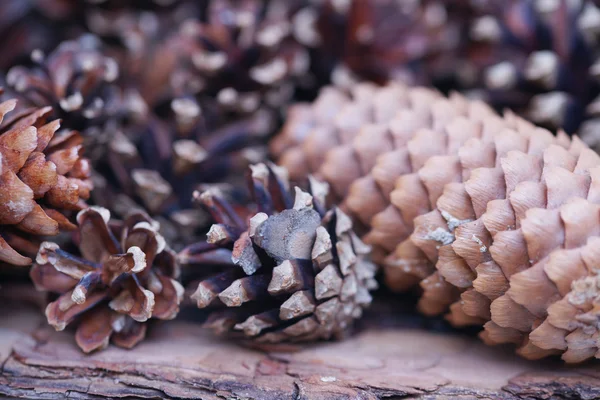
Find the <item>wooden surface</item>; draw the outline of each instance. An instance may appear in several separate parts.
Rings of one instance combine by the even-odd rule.
[[[364,330],[346,341],[301,347],[294,351],[246,349],[215,338],[195,324],[185,321],[179,321],[153,326],[149,339],[130,352],[111,346],[104,351],[87,356],[77,350],[70,332],[55,332],[46,326],[37,307],[26,307],[3,300],[0,315],[0,357],[2,368],[0,379],[0,393],[10,396],[36,398],[128,398],[273,399],[370,399],[388,398],[443,399],[448,397],[466,399],[504,399],[527,398],[543,399],[578,398],[592,399],[600,397],[600,365],[596,363],[568,368],[557,361],[527,362],[514,356],[511,348],[488,348],[471,335],[463,333],[437,333],[413,327],[381,326]]]

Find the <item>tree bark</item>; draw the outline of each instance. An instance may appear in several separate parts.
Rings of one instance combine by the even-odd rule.
[[[32,398],[102,398],[253,399],[378,399],[387,398],[442,399],[450,397],[465,399],[566,399],[579,398],[590,399],[600,397],[600,370],[597,363],[571,367],[563,365],[559,360],[529,362],[514,356],[512,348],[489,348],[468,334],[438,333],[415,328],[379,327],[367,329],[344,341],[302,346],[255,350],[241,347],[213,336],[194,323],[179,321],[153,325],[147,340],[132,350],[119,349],[111,345],[106,350],[88,355],[83,354],[75,345],[72,332],[55,332],[45,325],[43,314],[37,309],[4,301],[0,316],[0,360],[2,367],[0,378],[0,393],[8,396]]]

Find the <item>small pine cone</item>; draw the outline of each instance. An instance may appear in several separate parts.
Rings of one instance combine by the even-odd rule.
[[[56,243],[43,242],[30,273],[32,279],[38,289],[61,295],[47,306],[46,315],[49,324],[59,331],[77,320],[78,324],[75,336],[78,346],[86,353],[106,347],[111,340],[118,347],[131,348],[145,338],[147,321],[152,318],[164,320],[171,320],[177,315],[183,295],[183,288],[176,279],[179,274],[175,253],[168,248],[163,237],[157,233],[157,223],[141,212],[133,214],[123,222],[109,222],[110,211],[97,207],[90,207],[80,212],[77,217],[79,232],[79,257],[61,249]]]
[[[180,253],[180,257],[188,262],[210,262],[215,245],[220,259],[232,258],[216,275],[203,279],[192,296],[199,308],[212,307],[219,309],[210,315],[206,324],[217,332],[235,334],[259,342],[305,341],[322,340],[343,335],[371,302],[370,290],[376,288],[375,265],[368,260],[369,247],[364,245],[353,232],[351,220],[337,207],[326,211],[323,206],[328,186],[311,178],[309,194],[295,187],[295,199],[288,193],[289,185],[285,170],[259,164],[252,166],[251,189],[259,212],[248,219],[233,212],[231,206],[210,190],[198,195],[198,200],[211,211],[219,224],[213,226],[208,235],[208,244],[196,244]]]
[[[107,122],[117,118],[122,111],[119,90],[113,85],[119,74],[119,68],[115,60],[104,55],[100,50],[100,44],[97,38],[92,35],[86,35],[75,41],[67,41],[60,44],[56,49],[46,56],[43,52],[36,50],[31,53],[31,65],[16,66],[10,69],[6,76],[6,84],[10,95],[20,99],[23,106],[34,107],[52,106],[53,117],[60,118],[64,127],[80,131],[87,140],[86,149],[93,159],[99,158],[108,139],[104,129]]]
[[[89,161],[81,156],[83,151],[81,135],[74,131],[64,131],[56,133],[60,126],[60,121],[45,122],[51,111],[50,107],[26,110],[11,113],[17,105],[17,101],[13,99],[0,104],[0,261],[15,265],[23,266],[31,264],[31,259],[19,253],[33,254],[37,253],[36,237],[56,235],[62,230],[70,230],[75,228],[65,214],[84,208],[92,188]]]

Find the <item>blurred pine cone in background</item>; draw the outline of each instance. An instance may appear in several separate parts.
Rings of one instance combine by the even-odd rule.
[[[106,147],[108,140],[107,128],[110,124],[126,117],[122,104],[122,95],[115,83],[119,75],[119,66],[113,58],[104,55],[101,49],[101,43],[92,35],[87,35],[75,40],[63,42],[48,55],[38,50],[32,51],[30,62],[26,65],[13,66],[6,74],[7,96],[20,98],[20,107],[41,107],[49,104],[52,108],[52,117],[60,119],[63,127],[80,131],[86,140],[86,150],[94,162],[106,156]]]
[[[474,6],[466,37],[461,40],[464,60],[457,67],[457,86],[467,90],[499,109],[508,107],[522,114],[534,122],[554,130],[561,127],[571,134],[579,129],[582,121],[598,117],[598,97],[600,93],[600,84],[598,80],[600,31],[600,10],[594,1],[545,1],[541,0],[519,1],[513,0],[506,2],[483,1]]]
[[[238,335],[258,342],[307,341],[342,337],[352,326],[352,321],[362,315],[362,310],[372,302],[369,292],[378,286],[374,278],[376,267],[368,258],[369,247],[364,245],[353,232],[351,220],[338,208],[325,209],[328,186],[311,178],[308,193],[296,187],[294,199],[290,193],[286,170],[260,164],[251,166],[250,188],[258,211],[240,215],[212,189],[197,195],[198,201],[212,212],[218,224],[213,225],[208,235],[208,243],[198,243],[187,248],[178,255],[183,263],[200,265],[187,267],[203,277],[192,296],[199,308],[207,308],[212,311],[206,324],[217,332]],[[211,260],[222,257],[227,261],[211,277],[208,273]]]
[[[27,59],[32,51],[37,49],[43,52],[49,52],[61,41],[71,37],[78,31],[65,21],[71,14],[71,0],[5,0],[0,3],[0,51],[3,56],[0,60],[0,70],[5,71],[12,66]]]
[[[124,221],[110,221],[110,211],[102,208],[92,207],[80,212],[77,217],[78,229],[77,242],[80,255],[74,255],[60,248],[56,243],[43,242],[30,275],[37,289],[59,294],[59,298],[47,305],[46,314],[49,323],[57,330],[63,330],[72,323],[77,323],[75,338],[78,345],[85,353],[106,347],[110,341],[120,347],[131,348],[144,339],[147,328],[145,322],[151,319],[169,320],[175,318],[179,310],[179,305],[183,297],[183,288],[178,281],[179,269],[175,255],[158,232],[158,224],[143,213],[133,213]]]
[[[298,89],[315,82],[307,78],[310,65],[309,53],[295,38],[295,15],[305,11],[306,1],[274,2],[250,1],[235,2],[216,0],[205,3],[197,10],[186,15],[189,19],[168,29],[158,15],[154,17],[145,16],[121,32],[122,49],[110,47],[124,69],[121,74],[125,105],[130,112],[129,122],[118,127],[110,144],[109,169],[102,174],[109,179],[105,186],[116,183],[124,195],[106,197],[98,201],[121,214],[135,202],[142,205],[154,216],[162,216],[161,223],[164,228],[171,226],[173,245],[196,241],[195,231],[207,221],[201,211],[190,209],[192,194],[200,183],[226,182],[237,188],[234,194],[241,203],[246,196],[240,183],[241,173],[249,163],[263,160],[266,156],[265,143],[280,121],[282,111]]]
[[[459,58],[462,35],[471,10],[466,2],[451,0],[443,1],[429,0],[407,1],[379,0],[363,0],[342,2],[330,1],[329,4],[346,3],[346,26],[343,32],[343,45],[338,66],[332,77],[335,83],[345,85],[358,78],[383,83],[390,79],[400,79],[408,83],[424,85],[442,85],[457,72],[454,69]],[[350,77],[349,82],[343,83]]]
[[[75,226],[67,219],[70,213],[86,207],[85,201],[89,198],[91,187],[89,160],[82,157],[83,150],[81,137],[76,131],[66,130],[56,133],[60,126],[60,120],[46,121],[51,113],[51,107],[25,109],[21,111],[13,111],[18,103],[13,99],[0,103],[0,261],[15,265],[25,266],[31,264],[31,259],[25,255],[35,255],[41,237],[57,235],[60,230],[72,230]]]

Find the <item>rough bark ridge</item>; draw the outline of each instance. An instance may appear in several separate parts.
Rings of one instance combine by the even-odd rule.
[[[412,329],[389,328],[366,331],[344,342],[308,346],[294,352],[287,349],[257,351],[241,348],[213,337],[195,324],[177,322],[157,327],[146,341],[131,351],[112,346],[100,353],[85,355],[78,350],[70,334],[43,327],[39,312],[15,307],[2,308],[0,321],[0,393],[10,396],[36,398],[123,398],[280,399],[375,399],[388,398],[441,399],[450,397],[485,399],[530,399],[597,398],[600,394],[600,375],[596,363],[574,368],[566,367],[556,362],[526,362],[499,348],[488,348],[473,338],[455,335],[444,335]]]

